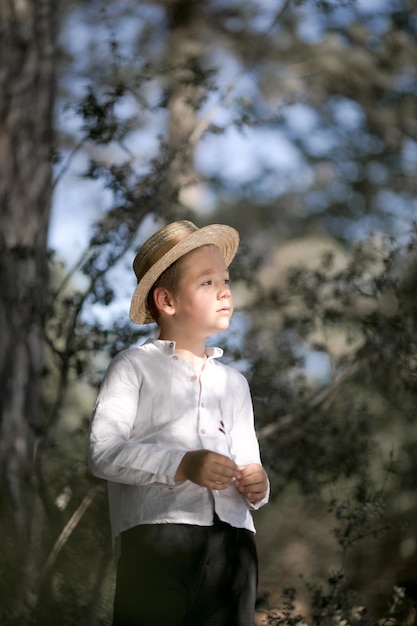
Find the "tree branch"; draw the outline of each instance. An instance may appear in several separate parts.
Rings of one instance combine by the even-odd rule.
[[[55,562],[59,554],[80,522],[82,518],[92,503],[100,487],[98,484],[95,487],[91,488],[81,503],[62,530],[51,551],[48,557],[39,577],[38,590],[38,595],[44,581]]]
[[[303,408],[303,412],[315,409],[326,402],[331,403],[335,394],[344,382],[355,375],[359,371],[369,362],[370,358],[366,357],[355,363],[341,375],[337,377],[328,385],[315,394],[311,399],[305,408]],[[281,417],[277,421],[266,426],[260,429],[257,433],[258,440],[264,440],[283,428],[286,427],[293,422],[296,416],[293,412]]]

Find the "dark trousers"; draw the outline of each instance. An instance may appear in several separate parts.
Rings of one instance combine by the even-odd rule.
[[[123,533],[121,537],[121,554],[118,565],[115,597],[113,626],[253,626],[257,583],[257,556],[254,536],[252,532],[231,527],[216,518],[213,526],[207,527],[179,524],[158,524],[137,526]]]

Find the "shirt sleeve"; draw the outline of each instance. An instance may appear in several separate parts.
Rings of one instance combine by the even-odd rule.
[[[235,391],[236,397],[241,398],[241,401],[238,405],[233,421],[233,425],[229,445],[232,456],[238,466],[242,466],[252,464],[257,464],[262,465],[258,440],[256,434],[254,422],[253,406],[249,386],[247,381],[243,376],[239,374],[238,384],[239,389]],[[269,501],[270,489],[270,484],[268,479],[268,491],[264,498],[256,504],[251,503],[247,498],[244,498],[248,507],[252,510],[256,510],[260,508]]]
[[[141,381],[140,374],[124,354],[120,353],[112,361],[105,375],[94,409],[89,440],[89,466],[92,473],[98,477],[115,482],[137,485],[167,484],[174,487],[177,483],[174,477],[178,466],[186,451],[177,449],[172,449],[152,443],[142,443],[131,437],[137,415]]]

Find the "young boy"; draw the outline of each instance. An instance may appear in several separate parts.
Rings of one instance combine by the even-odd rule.
[[[253,626],[257,578],[257,560],[251,509],[257,509],[268,501],[269,483],[261,462],[254,428],[251,398],[246,380],[239,372],[215,359],[222,356],[221,348],[206,348],[206,338],[228,328],[233,309],[228,268],[237,251],[240,236],[233,228],[225,225],[212,225],[199,229],[189,221],[179,221],[164,227],[147,240],[136,256],[133,266],[139,283],[132,299],[130,315],[134,323],[144,324],[156,321],[159,327],[159,338],[122,351],[110,364],[97,399],[90,437],[90,464],[94,474],[107,480],[112,531],[116,544],[118,562],[113,626]]]

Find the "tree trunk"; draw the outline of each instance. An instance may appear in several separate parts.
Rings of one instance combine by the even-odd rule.
[[[167,108],[169,112],[169,128],[168,143],[173,156],[169,170],[169,178],[172,188],[176,189],[180,203],[190,207],[195,203],[199,180],[194,164],[194,154],[195,142],[192,138],[198,126],[198,112],[201,98],[206,92],[203,64],[204,58],[204,44],[202,40],[203,22],[200,0],[183,0],[165,1],[168,20],[169,37],[168,46],[168,62],[170,67]],[[168,213],[166,217],[175,219],[183,215]]]
[[[54,0],[1,0],[0,5],[0,203],[1,210],[0,255],[0,389],[0,516],[13,512],[13,529],[22,555],[34,541],[32,512],[35,506],[34,467],[37,439],[42,430],[43,416],[42,400],[43,330],[47,300],[48,276],[47,234],[51,194],[53,130],[53,107],[55,90],[56,26],[56,7],[60,4]]]

